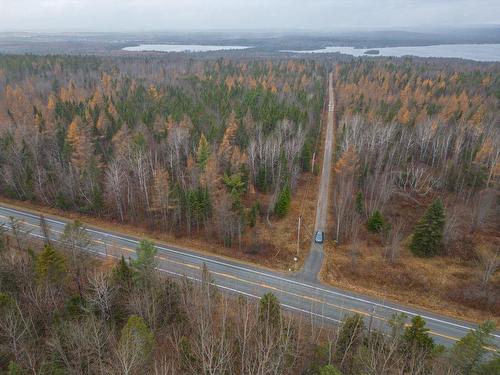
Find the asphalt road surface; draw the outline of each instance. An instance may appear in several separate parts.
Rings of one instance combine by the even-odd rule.
[[[325,140],[323,161],[318,198],[315,221],[314,234],[319,230],[325,234],[328,214],[330,208],[329,201],[331,175],[334,143],[334,105],[333,82],[333,77],[330,73],[329,78],[328,103],[327,123]],[[324,257],[323,244],[315,243],[313,235],[310,251],[304,265],[297,275],[301,280],[314,282],[318,280],[318,275],[321,269]]]
[[[325,323],[339,323],[346,314],[358,313],[364,316],[367,324],[383,329],[387,327],[386,322],[395,312],[404,312],[410,317],[420,315],[426,320],[432,334],[437,342],[449,346],[467,333],[470,329],[474,329],[475,325],[447,317],[434,314],[326,286],[316,281],[300,281],[296,276],[267,270],[233,260],[202,254],[192,251],[164,245],[156,244],[158,251],[158,270],[174,277],[187,277],[196,281],[200,278],[203,265],[205,263],[218,287],[227,292],[246,296],[250,298],[258,298],[268,292],[274,293],[280,300],[284,308]],[[122,254],[126,257],[134,258],[139,239],[127,235],[88,226],[88,231],[92,239],[92,245],[85,250],[97,256],[119,258]],[[39,225],[40,219],[38,214],[9,206],[0,204],[0,224],[4,222],[5,228],[10,228],[10,216],[19,220],[21,232],[28,236],[43,238]],[[68,220],[44,215],[49,228],[50,236],[53,240],[58,241]],[[496,344],[500,345],[500,336],[497,331],[495,335]]]

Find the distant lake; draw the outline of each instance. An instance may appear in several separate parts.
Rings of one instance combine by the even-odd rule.
[[[233,46],[211,45],[187,45],[165,44],[141,44],[137,46],[133,46],[122,48],[126,51],[139,52],[153,51],[158,52],[203,52],[225,50],[240,50],[250,48],[252,47],[247,46]]]
[[[333,46],[318,50],[308,51],[282,51],[282,52],[305,53],[334,53],[338,52],[343,54],[347,54],[355,56],[387,56],[400,57],[410,55],[412,56],[423,57],[459,58],[480,61],[500,61],[500,44],[441,44],[443,45],[396,47],[370,48],[369,51],[377,50],[380,54],[364,54],[369,49],[362,49],[351,47],[339,47]]]

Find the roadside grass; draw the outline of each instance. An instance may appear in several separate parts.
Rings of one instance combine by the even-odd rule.
[[[361,243],[359,254],[353,262],[349,244],[337,246],[330,240],[325,245],[325,261],[321,275],[323,282],[336,287],[374,296],[380,299],[393,301],[479,323],[490,318],[500,325],[500,271],[494,275],[487,288],[480,288],[481,269],[474,261],[465,261],[447,256],[440,256],[429,259],[417,258],[407,248],[408,236],[397,260],[391,264],[385,256],[383,247],[368,240]]]

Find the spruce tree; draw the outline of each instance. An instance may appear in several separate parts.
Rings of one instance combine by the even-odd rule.
[[[288,213],[290,207],[291,199],[291,192],[289,187],[287,184],[280,193],[278,197],[278,199],[275,206],[275,212],[277,216],[281,218],[285,217]]]
[[[386,224],[384,219],[380,211],[376,210],[375,210],[368,220],[367,225],[369,231],[375,233],[379,233],[385,228]]]
[[[136,250],[137,257],[132,261],[132,265],[136,272],[135,276],[138,282],[144,286],[150,286],[155,270],[157,266],[157,259],[156,261],[157,250],[153,243],[147,240],[141,240]]]
[[[113,281],[117,283],[119,287],[127,290],[131,288],[134,282],[134,271],[129,265],[125,259],[123,255],[122,255],[121,259],[115,266],[113,270],[112,275]]]
[[[57,251],[52,247],[48,245],[45,245],[43,251],[36,257],[35,266],[35,270],[38,280],[44,280],[56,283],[61,282],[65,275],[66,271],[65,259],[64,256]]]
[[[7,237],[5,233],[6,231],[4,224],[3,224],[1,225],[0,226],[0,252],[1,252],[7,248]]]
[[[208,143],[206,137],[202,134],[199,141],[196,158],[197,160],[198,165],[201,170],[204,170],[206,166],[209,156],[210,151]]]
[[[266,325],[272,328],[278,328],[280,322],[281,314],[281,309],[280,304],[278,298],[274,294],[270,293],[265,293],[262,297],[259,303],[259,321],[262,325]]]
[[[476,374],[481,366],[484,362],[483,359],[487,356],[488,350],[487,348],[494,346],[492,334],[495,329],[495,323],[492,321],[487,321],[482,324],[480,324],[476,330],[468,332],[461,340],[456,343],[452,349],[452,356],[454,365],[457,370],[457,373],[464,374]]]
[[[120,339],[118,343],[120,351],[131,353],[135,353],[138,359],[132,363],[136,363],[138,369],[147,362],[152,353],[155,344],[154,335],[153,333],[142,318],[136,315],[131,315],[122,329]]]
[[[429,352],[433,350],[435,346],[434,341],[429,334],[429,329],[425,327],[425,320],[421,317],[417,315],[411,321],[411,325],[406,328],[403,335],[403,339],[405,347],[408,351],[414,350],[416,348],[424,350],[427,352]]]
[[[355,210],[358,214],[362,215],[364,212],[364,200],[363,193],[360,191],[357,192],[355,199]]]
[[[344,359],[344,367],[350,367],[354,359],[354,353],[356,353],[358,347],[362,344],[365,326],[362,315],[356,313],[346,317],[340,329],[337,341],[335,356],[340,363]]]
[[[327,365],[323,367],[322,367],[319,372],[319,375],[341,375],[341,373],[332,365]]]
[[[431,257],[436,255],[443,249],[443,233],[445,222],[445,214],[443,205],[440,199],[436,199],[428,209],[424,215],[417,224],[415,230],[410,247],[411,251],[417,256],[422,257]]]

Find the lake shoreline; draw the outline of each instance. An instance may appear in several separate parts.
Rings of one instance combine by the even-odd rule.
[[[427,58],[458,58],[486,62],[500,62],[500,44],[435,44],[437,45],[419,46],[395,47],[365,48],[342,46],[329,46],[316,50],[283,50],[279,52],[287,53],[310,54],[340,53],[357,57],[398,57],[411,56]],[[374,50],[378,50],[378,54],[371,54],[366,52]]]

